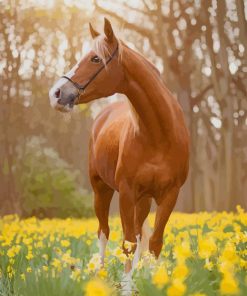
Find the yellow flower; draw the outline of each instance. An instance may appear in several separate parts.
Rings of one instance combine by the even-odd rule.
[[[190,235],[195,236],[199,235],[198,234],[198,229],[194,229],[196,228],[192,229],[189,231]]]
[[[35,246],[37,248],[42,248],[40,249],[44,248],[44,245],[42,241],[40,241],[36,243]]]
[[[24,238],[23,241],[24,244],[28,246],[32,244],[32,238]]]
[[[55,237],[56,236],[52,235],[50,237],[50,242],[54,242],[55,241]]]
[[[142,257],[138,262],[137,265],[137,270],[139,270],[143,268],[144,266],[144,261]]]
[[[48,266],[44,265],[45,266],[42,266],[43,271],[48,271]]]
[[[43,258],[47,261],[48,259],[48,255],[47,254],[43,254],[42,257]]]
[[[191,250],[190,245],[187,241],[183,241],[182,243],[177,245],[177,246],[174,247],[174,252],[175,256],[179,262],[180,260],[181,262],[181,263],[187,259],[188,258],[192,256],[192,254]]]
[[[172,286],[168,287],[167,292],[167,296],[180,296],[184,295],[185,291],[186,291],[186,287],[184,283],[183,282],[183,281],[176,279],[177,280],[173,280],[171,285]]]
[[[153,275],[152,278],[152,283],[160,289],[161,289],[168,283],[169,279],[165,266],[160,266]]]
[[[172,275],[174,279],[177,279],[184,280],[188,274],[189,271],[186,265],[184,264],[179,264],[181,265],[177,265],[174,269]]]
[[[7,256],[10,258],[12,258],[16,255],[14,250],[15,249],[11,248],[7,251]]]
[[[247,270],[247,260],[241,259],[240,260],[240,267]]]
[[[234,264],[232,262],[228,261],[223,261],[225,262],[220,262],[219,265],[219,271],[224,274],[227,273],[233,273],[235,268],[234,269]]]
[[[15,245],[17,246],[12,246],[9,250],[8,248],[7,255],[10,259],[11,258],[15,257],[20,251],[21,247],[20,245]]]
[[[211,261],[210,262],[208,258],[206,258],[206,262],[204,266],[204,267],[210,271],[213,269],[213,263]]]
[[[96,267],[95,263],[93,262],[89,262],[87,266],[89,272],[90,271],[95,271]]]
[[[119,247],[118,247],[113,251],[113,255],[117,257],[123,254],[123,250]]]
[[[29,273],[33,272],[32,271],[32,268],[31,267],[27,267],[26,271]]]
[[[86,243],[89,247],[92,243],[92,242],[89,238],[87,241],[86,239]]]
[[[114,241],[118,241],[119,237],[119,235],[117,231],[111,231],[110,236],[110,240]]]
[[[239,215],[244,214],[244,209],[239,205],[236,206],[236,207],[238,214],[241,214]]]
[[[10,279],[14,276],[15,272],[15,271],[12,266],[8,265],[10,266],[7,266],[7,270],[8,276]]]
[[[220,286],[220,291],[222,295],[226,295],[224,294],[231,295],[235,295],[239,294],[239,290],[237,281],[234,278],[229,272],[227,275],[226,273],[221,281]]]
[[[61,255],[63,253],[61,249],[57,247],[53,250],[59,255]]]
[[[98,271],[98,276],[103,279],[107,277],[107,273],[106,269],[102,268]]]
[[[217,247],[213,238],[201,237],[198,240],[198,253],[200,257],[205,259],[210,257],[211,256],[217,251]]]
[[[54,258],[51,264],[54,268],[55,266],[55,270],[56,269],[59,271],[63,270],[62,269],[62,265],[60,260],[56,258]]]
[[[61,245],[64,247],[69,247],[70,246],[70,242],[67,240],[61,240]]]
[[[120,261],[121,263],[125,263],[128,258],[123,252],[122,248],[117,247],[113,252],[112,254],[117,257]],[[133,255],[132,253],[129,257],[130,259],[131,255],[133,256]]]
[[[104,282],[98,279],[92,279],[86,284],[85,291],[85,295],[88,296],[107,296],[114,295],[112,289]]]
[[[99,254],[94,254],[90,260],[87,266],[87,271],[89,272],[93,272],[100,269],[102,265],[101,260],[101,258]]]
[[[34,257],[32,253],[33,252],[28,252],[27,256],[26,254],[26,259],[29,260],[33,259]]]
[[[24,273],[23,272],[20,276],[23,281],[25,281],[26,277]]]
[[[71,276],[69,277],[75,281],[79,281],[81,276],[81,271],[78,269],[74,269],[76,270],[73,270]]]
[[[220,255],[220,260],[225,261],[229,261],[233,263],[236,263],[238,261],[238,257],[236,253],[236,250],[234,245],[230,243],[227,243],[223,251],[221,257]]]

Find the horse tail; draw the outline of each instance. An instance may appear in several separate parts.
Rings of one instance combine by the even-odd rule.
[[[149,240],[151,236],[151,229],[149,224],[148,219],[146,219],[143,224],[142,229],[142,235],[140,247],[140,252],[142,253],[149,250]]]

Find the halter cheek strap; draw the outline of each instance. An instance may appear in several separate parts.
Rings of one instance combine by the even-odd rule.
[[[116,54],[118,50],[118,45],[112,54],[108,59],[105,64],[105,65],[102,65],[88,81],[83,85],[81,85],[75,82],[65,75],[61,77],[64,78],[71,82],[78,91],[78,94],[76,98],[78,98],[81,94],[85,92],[85,90],[87,87],[98,75],[105,67],[108,63],[110,63],[113,58]]]

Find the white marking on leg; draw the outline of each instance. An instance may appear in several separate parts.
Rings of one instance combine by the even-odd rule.
[[[127,273],[124,273],[121,281],[121,295],[126,296],[127,296],[131,295],[132,291],[132,271],[131,271]]]
[[[128,296],[131,295],[132,291],[132,284],[133,286],[132,277],[133,273],[138,263],[140,255],[141,240],[140,239],[141,235],[139,234],[136,236],[137,242],[136,250],[135,251],[131,269],[128,273],[124,273],[122,278],[121,285],[122,289],[121,290],[122,292],[120,293],[124,296]]]
[[[140,256],[140,252],[141,242],[140,238],[141,236],[139,233],[136,237],[137,241],[137,244],[136,249],[134,254],[134,258],[133,259],[131,272],[133,273],[134,270],[138,263]]]
[[[101,257],[101,261],[102,265],[104,265],[104,261],[105,253],[106,246],[108,241],[104,233],[101,230],[99,240],[98,242],[99,246],[99,253]]]
[[[141,244],[140,248],[140,252],[141,254],[149,250],[149,242],[151,235],[151,231],[147,217],[143,224],[142,229]]]

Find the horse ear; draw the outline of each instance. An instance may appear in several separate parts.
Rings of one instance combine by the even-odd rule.
[[[104,18],[104,30],[105,36],[106,36],[108,41],[111,42],[112,42],[114,38],[114,34],[110,21],[106,18]]]
[[[100,33],[99,33],[92,27],[91,23],[89,23],[89,27],[92,38],[95,39],[96,37],[100,35]]]

